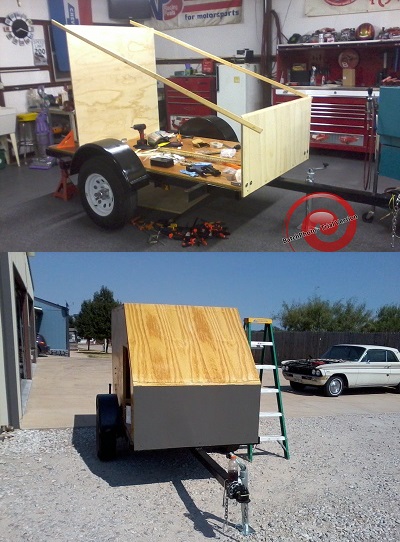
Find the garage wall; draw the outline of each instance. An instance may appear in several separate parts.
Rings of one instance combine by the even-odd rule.
[[[33,286],[27,253],[0,253],[0,425],[11,425],[19,428],[19,422],[22,416],[22,408],[18,329],[15,291],[17,278],[20,286],[24,288],[28,300],[33,304]],[[32,330],[34,323],[26,313],[27,324],[24,337],[28,346],[25,351],[27,358],[24,363],[28,364],[32,361],[30,356],[35,346],[35,338]]]

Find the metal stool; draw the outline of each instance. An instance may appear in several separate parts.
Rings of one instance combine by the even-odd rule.
[[[24,147],[24,153],[23,151],[25,165],[27,163],[26,158],[27,152],[27,148],[32,147],[34,153],[36,154],[37,145],[35,135],[35,123],[38,113],[34,112],[30,112],[28,113],[18,114],[17,117],[19,132],[18,153],[21,147]]]

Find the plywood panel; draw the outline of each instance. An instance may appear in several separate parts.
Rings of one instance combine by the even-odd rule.
[[[201,385],[203,386],[168,386],[160,387],[144,386],[135,387],[134,397],[133,420],[134,431],[130,434],[136,450],[190,447],[219,446],[237,444],[252,444],[258,442],[258,435],[260,400],[259,388],[255,386],[232,385],[216,386]]]
[[[211,385],[240,384],[260,385],[258,374],[255,368],[252,354],[247,341],[237,309],[229,308],[147,304],[124,304],[133,387],[138,386],[198,385],[207,384]]]
[[[309,158],[309,137],[311,114],[311,97],[304,97],[242,115],[246,119],[263,128],[262,134],[258,134],[244,126],[242,128],[242,176],[243,182],[242,195],[246,196]]]
[[[67,33],[68,47],[80,145],[108,137],[119,139],[137,137],[139,133],[131,129],[133,124],[146,123],[148,133],[159,129],[157,86],[156,80]],[[152,30],[127,27],[107,27],[75,25],[70,29],[95,42],[115,53],[152,71],[156,71],[154,44],[154,36]]]

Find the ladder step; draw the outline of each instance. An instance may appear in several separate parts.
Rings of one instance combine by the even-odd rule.
[[[269,436],[260,436],[259,438],[260,442],[275,441],[284,441],[286,440],[284,436],[280,435],[276,435],[276,436],[271,435]]]
[[[251,348],[262,348],[265,346],[272,346],[273,344],[272,342],[256,341],[251,341]]]
[[[261,417],[281,417],[282,415],[282,413],[280,412],[260,412],[259,415]]]
[[[274,388],[261,388],[261,394],[265,394],[278,393],[278,389]]]
[[[257,370],[274,370],[277,368],[273,365],[268,365],[256,364],[255,366]]]

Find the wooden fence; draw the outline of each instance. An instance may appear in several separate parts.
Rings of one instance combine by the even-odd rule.
[[[288,359],[307,358],[308,356],[315,357],[323,355],[332,345],[341,343],[378,345],[394,347],[400,349],[400,332],[394,332],[355,333],[347,332],[319,332],[305,331],[301,332],[293,331],[275,331],[274,334],[278,362]],[[252,337],[256,340],[262,340],[262,334],[258,331],[254,331]],[[266,363],[272,362],[268,352]],[[257,362],[260,356],[256,356]]]

